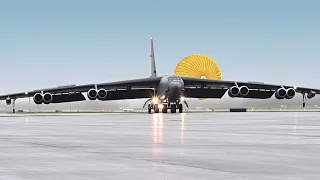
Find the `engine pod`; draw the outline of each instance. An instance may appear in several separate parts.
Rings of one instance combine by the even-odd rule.
[[[316,93],[315,91],[312,91],[307,94],[307,98],[310,99],[314,97],[315,97]]]
[[[234,86],[230,88],[228,92],[229,96],[232,97],[237,97],[239,95],[240,91],[240,89],[236,86]]]
[[[90,100],[95,100],[97,98],[98,94],[97,90],[95,89],[90,89],[89,91],[88,89],[87,96]]]
[[[284,99],[285,98],[287,93],[286,89],[282,88],[278,88],[280,89],[276,90],[275,95],[276,98],[279,99]]]
[[[243,97],[247,96],[249,93],[249,88],[246,86],[241,86],[239,92],[239,94]]]
[[[43,103],[43,95],[40,93],[36,93],[33,97],[33,99],[36,104],[40,104]]]
[[[286,90],[286,94],[285,98],[287,99],[291,99],[295,96],[296,92],[295,89],[291,88],[289,88]]]
[[[100,100],[104,100],[107,96],[107,91],[104,89],[99,89],[98,91],[97,98]]]
[[[52,102],[53,98],[52,94],[50,93],[45,93],[43,96],[43,102],[46,104],[48,104]]]

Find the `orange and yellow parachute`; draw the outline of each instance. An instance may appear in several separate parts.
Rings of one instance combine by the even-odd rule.
[[[175,70],[173,74],[184,77],[189,77],[200,78],[216,80],[220,80],[222,79],[222,75],[220,69],[215,61],[213,60],[209,57],[204,55],[198,54],[193,54],[191,55],[186,57],[180,61]]]

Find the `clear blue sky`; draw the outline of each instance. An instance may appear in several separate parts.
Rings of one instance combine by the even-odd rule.
[[[223,79],[228,80],[262,81],[268,83],[279,83],[291,85],[297,85],[320,88],[320,1],[276,0],[263,1],[251,0],[223,0],[191,1],[119,0],[115,1],[99,0],[88,1],[80,0],[57,0],[53,1],[35,0],[12,0],[0,2],[0,52],[1,68],[0,75],[2,79],[0,93],[9,93],[67,84],[81,84],[112,81],[150,76],[150,64],[149,55],[150,51],[149,38],[152,34],[155,41],[155,52],[158,74],[172,74],[176,66],[182,58],[194,53],[201,53],[209,56],[217,62],[222,71]]]

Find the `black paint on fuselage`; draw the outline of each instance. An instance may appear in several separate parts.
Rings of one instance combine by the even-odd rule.
[[[183,96],[184,87],[184,83],[182,79],[178,76],[172,75],[166,75],[168,76],[163,76],[160,82],[156,92],[157,96],[161,99],[159,100],[167,100],[170,102],[175,102],[181,98],[181,96]]]

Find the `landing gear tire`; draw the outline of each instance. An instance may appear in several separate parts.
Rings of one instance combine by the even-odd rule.
[[[148,113],[150,114],[152,109],[150,103],[148,106]]]
[[[172,105],[171,106],[171,113],[176,113],[176,105],[174,104]]]
[[[162,109],[162,113],[167,113],[167,105],[164,105]]]
[[[182,113],[183,111],[183,105],[182,104],[178,104],[179,113]]]
[[[159,109],[158,104],[155,104],[154,107],[154,113],[159,113]]]

